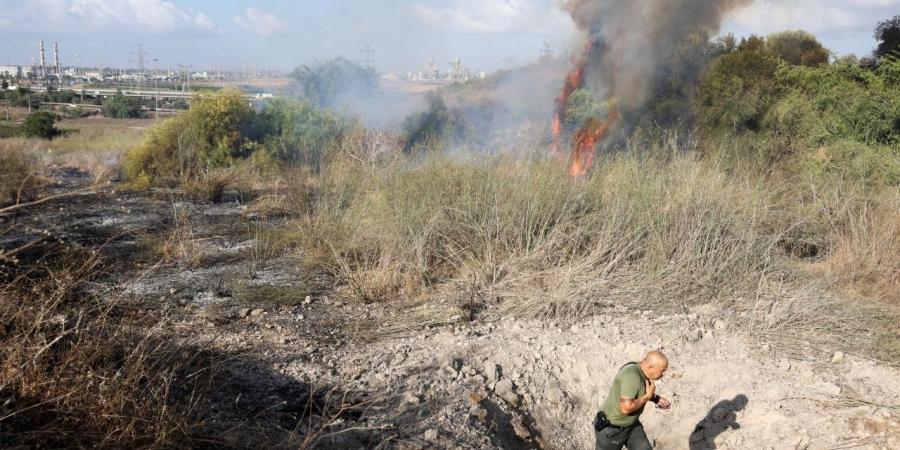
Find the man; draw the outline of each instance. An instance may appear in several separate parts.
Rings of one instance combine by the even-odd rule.
[[[629,450],[652,450],[651,446],[639,418],[647,402],[652,402],[665,411],[671,407],[670,401],[657,395],[654,382],[662,378],[668,367],[668,358],[660,351],[651,351],[638,363],[628,363],[620,369],[613,382],[608,396],[602,405],[595,421],[596,450],[621,450],[624,446]]]

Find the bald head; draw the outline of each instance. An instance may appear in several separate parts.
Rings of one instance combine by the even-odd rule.
[[[668,367],[668,359],[662,352],[656,351],[649,351],[641,361],[640,364],[641,369],[646,376],[652,380],[658,380],[662,378]]]

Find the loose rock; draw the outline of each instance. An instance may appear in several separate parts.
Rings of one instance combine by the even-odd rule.
[[[485,361],[483,369],[488,383],[495,383],[499,381],[502,373],[502,367],[492,361]]]
[[[510,379],[503,379],[497,383],[494,389],[496,394],[502,399],[513,406],[518,406],[520,402],[520,396],[515,391],[515,385]]]
[[[844,354],[842,352],[838,351],[834,353],[834,354],[831,361],[833,364],[837,364],[843,362],[844,358]]]

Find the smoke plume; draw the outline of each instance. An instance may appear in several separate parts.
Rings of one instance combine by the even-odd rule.
[[[585,55],[587,65],[586,82],[599,97],[613,99],[625,109],[637,108],[646,101],[656,78],[665,73],[665,55],[674,43],[682,42],[693,33],[704,32],[710,34],[718,32],[724,14],[753,1],[751,0],[567,0],[562,6],[572,17],[577,27],[586,33],[592,44],[587,46],[589,54]]]
[[[589,118],[574,135],[570,158],[570,172],[575,178],[586,174],[592,163],[596,146],[606,138],[609,132],[623,120],[620,110],[631,118],[625,117],[626,128],[632,126],[631,121],[640,116],[653,95],[663,96],[660,81],[666,78],[694,78],[696,73],[686,75],[684,68],[691,65],[673,64],[673,50],[683,43],[689,42],[689,37],[700,35],[704,40],[719,29],[724,14],[753,0],[566,0],[563,6],[571,15],[577,27],[587,34],[587,41],[582,52],[576,56],[555,103],[555,112],[551,126],[552,141],[550,149],[552,154],[561,157],[560,148],[569,100],[576,90],[588,86],[596,97],[609,101],[609,113],[605,119]],[[675,84],[688,84],[693,80],[682,79]]]

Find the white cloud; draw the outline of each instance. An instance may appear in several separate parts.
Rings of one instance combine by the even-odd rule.
[[[411,6],[413,12],[422,20],[433,27],[448,31],[479,33],[504,33],[525,32],[550,33],[569,28],[569,18],[560,9],[547,1],[533,0],[451,0],[449,6],[437,7],[415,4]]]
[[[273,14],[251,7],[246,10],[244,16],[234,16],[233,21],[240,27],[262,36],[268,36],[282,33],[288,30],[287,23],[279,19]]]
[[[178,6],[174,1],[166,0],[19,0],[12,2],[19,4],[13,6],[12,13],[7,16],[23,27],[40,28],[51,26],[55,29],[90,31],[111,28],[127,28],[135,31],[161,33],[180,31],[211,31],[216,27],[211,18],[204,13]]]
[[[730,16],[728,27],[739,32],[763,34],[791,29],[803,29],[820,36],[842,36],[863,33],[871,33],[876,23],[894,15],[900,8],[900,0],[756,0],[752,5],[736,11]]]

